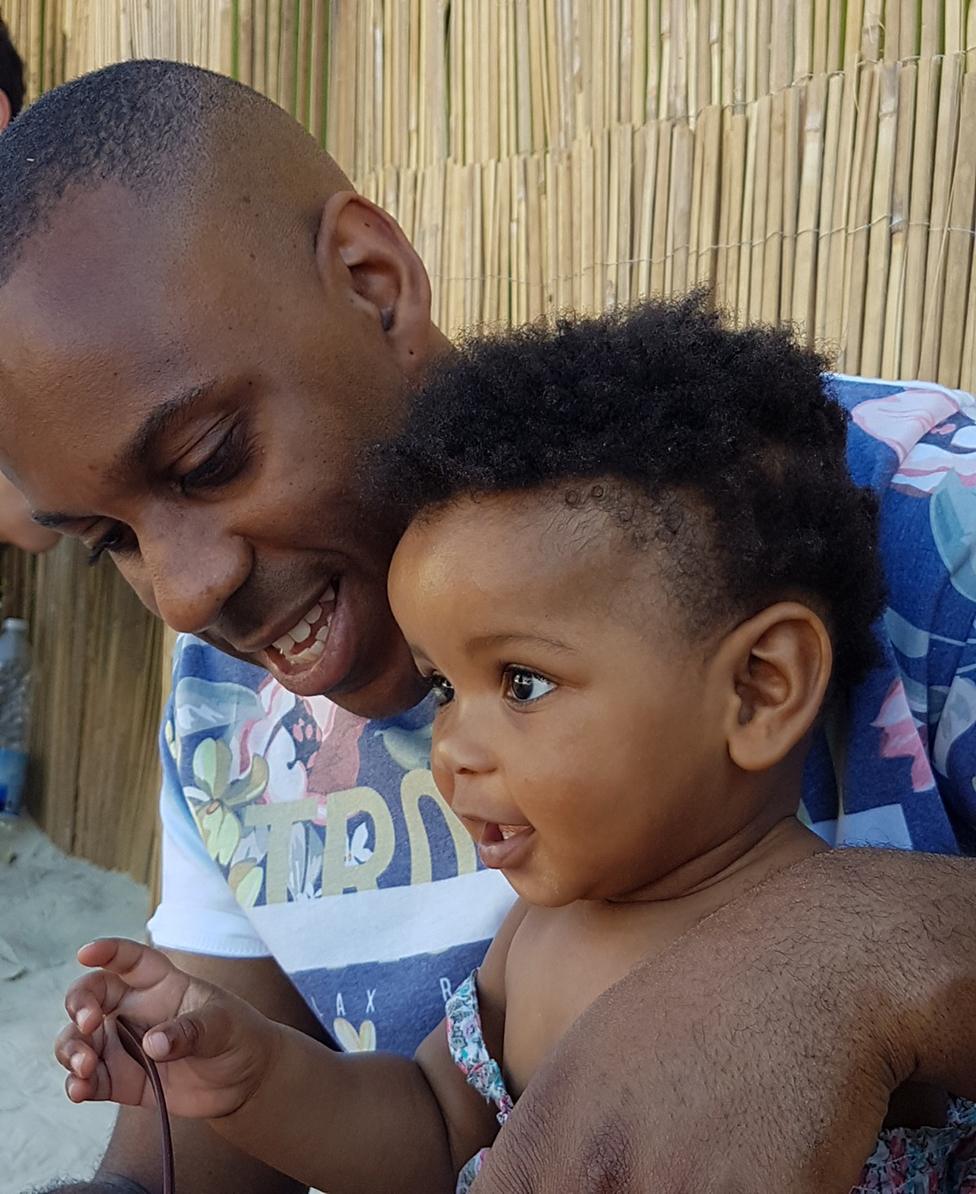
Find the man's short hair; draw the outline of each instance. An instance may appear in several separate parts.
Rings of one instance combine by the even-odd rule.
[[[277,114],[309,141],[308,135],[269,100],[232,79],[183,63],[147,60],[122,62],[80,77],[44,93],[0,137],[0,287],[6,284],[29,240],[48,227],[58,206],[71,191],[93,190],[103,183],[115,183],[139,195],[184,203],[200,192],[214,173],[213,137],[224,135],[231,144],[242,144],[260,112]]]
[[[23,61],[12,43],[7,26],[0,17],[0,88],[6,95],[10,104],[12,118],[17,116],[23,105],[25,86],[24,82]]]

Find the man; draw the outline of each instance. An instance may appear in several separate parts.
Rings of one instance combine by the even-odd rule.
[[[181,640],[164,740],[165,884],[152,935],[187,969],[233,989],[275,1017],[352,1047],[410,1048],[439,1016],[444,995],[484,947],[511,896],[497,877],[476,869],[469,845],[440,807],[425,768],[430,715],[385,600],[385,569],[395,535],[361,500],[355,484],[356,450],[394,424],[410,387],[450,346],[431,323],[425,270],[391,218],[361,198],[291,119],[242,87],[185,66],[134,62],[88,77],[41,100],[0,143],[0,441],[5,470],[26,494],[38,519],[111,556],[150,609],[193,638]],[[967,859],[843,850],[802,865],[688,936],[664,961],[637,971],[586,1014],[519,1103],[480,1180],[485,1191],[752,1189],[845,1190],[871,1148],[892,1089],[911,1076],[976,1095],[976,869]],[[972,718],[966,719],[976,594],[950,580],[939,546],[953,553],[952,577],[969,578],[972,505],[960,477],[973,427],[958,395],[869,388],[851,445],[854,474],[885,491],[900,462],[897,536],[914,543],[913,608],[893,626],[897,648],[845,723],[840,714],[812,768],[808,813],[827,835],[954,851],[962,828],[973,825]],[[206,1127],[176,1124],[181,1186],[231,1194],[284,1194],[298,1187],[226,1148]],[[97,1178],[73,1191],[160,1190],[151,1115],[124,1110]],[[888,751],[878,793],[864,785],[866,740]],[[935,727],[936,783],[908,699]],[[908,425],[931,467],[926,475],[900,438]],[[933,525],[925,486],[948,489]],[[826,772],[843,780],[843,814]]]
[[[42,552],[55,545],[59,538],[57,532],[40,527],[31,519],[29,509],[20,494],[10,482],[3,477],[0,481],[0,543],[9,543],[29,551]],[[23,63],[11,40],[5,23],[0,17],[0,134],[21,111],[24,93]]]

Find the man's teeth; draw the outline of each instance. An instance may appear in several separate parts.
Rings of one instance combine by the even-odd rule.
[[[289,654],[288,658],[292,662],[304,663],[316,660],[322,656],[326,646],[326,641],[313,640],[310,646],[297,653]]]
[[[323,606],[335,601],[336,595],[334,585],[330,585],[320,598],[298,621],[292,628],[272,644],[275,649],[293,663],[304,663],[313,662],[321,657],[324,652],[329,635],[334,607],[324,611]]]
[[[317,646],[322,648],[328,638],[331,626],[331,613],[322,626],[318,628],[312,637],[311,632],[311,625],[304,621],[272,644],[279,652],[290,656],[294,655],[299,644],[305,644],[311,636],[312,641],[301,651],[311,650]]]

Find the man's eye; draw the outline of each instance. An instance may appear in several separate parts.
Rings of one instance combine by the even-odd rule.
[[[430,677],[431,690],[438,706],[443,706],[451,702],[454,698],[454,689],[450,682],[442,675],[438,673],[432,673]]]
[[[508,668],[506,696],[516,703],[523,704],[531,703],[539,700],[557,687],[553,682],[538,674],[523,668]]]
[[[106,552],[117,554],[125,552],[130,546],[130,530],[122,524],[116,523],[95,543],[89,551],[87,563],[91,566],[96,565]]]
[[[178,484],[182,493],[186,494],[192,491],[210,488],[215,488],[230,482],[240,473],[247,461],[247,446],[243,429],[238,422],[227,432],[208,457],[193,469],[179,479]]]

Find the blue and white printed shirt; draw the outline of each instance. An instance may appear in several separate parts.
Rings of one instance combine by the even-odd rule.
[[[445,1000],[477,964],[515,896],[500,873],[481,869],[474,846],[436,791],[428,766],[433,705],[428,701],[396,719],[364,722],[321,697],[305,699],[290,694],[262,671],[183,636],[175,652],[173,693],[163,722],[163,892],[149,929],[157,945],[230,957],[274,956],[327,1030],[347,1049],[411,1052],[443,1016]],[[971,396],[937,387],[833,377],[829,384],[851,414],[848,461],[855,480],[877,491],[882,505],[882,552],[889,589],[889,610],[878,630],[885,658],[813,744],[801,814],[830,843],[882,845],[931,851],[976,853],[976,404]]]

